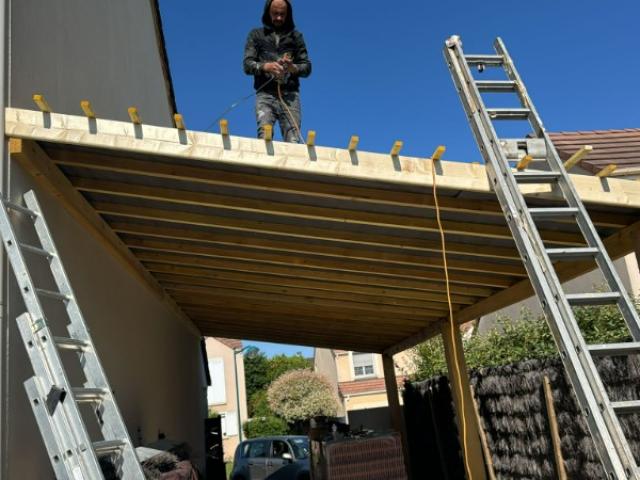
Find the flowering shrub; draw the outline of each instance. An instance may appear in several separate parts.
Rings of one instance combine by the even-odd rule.
[[[283,374],[272,383],[266,392],[270,407],[276,414],[290,423],[308,420],[317,416],[336,416],[338,407],[338,403],[331,384],[324,376],[309,370],[295,370]]]

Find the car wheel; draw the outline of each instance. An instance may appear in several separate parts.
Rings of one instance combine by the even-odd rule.
[[[297,480],[310,480],[310,474],[307,472],[305,472],[298,475]]]

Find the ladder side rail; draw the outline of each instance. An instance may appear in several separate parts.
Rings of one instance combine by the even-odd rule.
[[[600,254],[596,256],[596,262],[611,290],[615,292],[620,292],[621,296],[618,305],[632,337],[636,341],[640,341],[640,317],[622,282],[594,225],[567,172],[553,143],[547,133],[511,57],[508,52],[502,40],[498,38],[495,43],[496,52],[503,56],[505,68],[508,78],[518,85],[517,93],[524,105],[531,110],[530,122],[538,135],[544,139],[547,149],[547,160],[552,170],[562,174],[563,181],[559,182],[560,187],[569,207],[578,208],[577,222],[584,237],[590,247],[595,247],[599,250]]]
[[[51,407],[46,405],[46,400],[39,410],[33,403],[31,405],[39,425],[42,436],[56,471],[54,458],[57,454],[62,462],[72,470],[79,470],[85,474],[92,473],[102,475],[99,465],[92,456],[90,449],[91,443],[88,437],[79,437],[75,432],[82,431],[84,427],[73,420],[73,411],[70,416],[67,411],[69,407],[68,402],[74,403],[70,397],[54,407],[53,412],[49,412]],[[34,334],[32,327],[33,323],[30,314],[25,312],[16,319],[19,331],[25,345],[36,376],[32,378],[33,382],[28,385],[25,381],[25,386],[31,404],[33,394],[37,394],[37,399],[46,399],[52,384],[41,374],[50,369],[39,351],[48,348],[43,343],[50,343],[50,338],[43,329]],[[50,448],[50,443],[57,438],[59,450]],[[70,431],[73,438],[68,437],[61,433],[65,431]],[[48,416],[44,410],[49,411]],[[49,419],[44,419],[45,414]]]
[[[43,389],[39,383],[37,377],[32,377],[24,382],[24,387],[31,406],[48,453],[55,476],[56,480],[74,480],[78,479],[80,466],[74,462],[76,456],[68,456],[66,452],[66,447],[58,447],[64,444],[64,438],[56,424],[55,420],[45,412],[45,406],[43,400],[46,396]]]
[[[583,338],[574,328],[575,322],[571,309],[561,291],[559,296],[549,288],[558,283],[551,263],[545,251],[541,251],[537,246],[543,245],[516,183],[508,163],[499,148],[496,135],[472,76],[466,64],[460,45],[456,44],[453,48],[444,48],[455,84],[461,93],[465,107],[475,105],[475,109],[467,112],[475,135],[486,162],[489,175],[504,212],[533,285],[542,302],[547,318],[559,318],[560,322],[548,321],[577,395],[588,408],[587,420],[602,458],[609,470],[615,471],[621,479],[625,477],[624,467],[619,456],[612,453],[607,447],[613,440],[605,426],[605,421],[599,410],[598,403],[586,374],[598,383],[599,379],[592,359],[578,355],[577,350],[584,352],[586,348]],[[483,132],[483,128],[492,134],[495,140],[487,139]],[[584,371],[574,369],[573,364],[582,366]],[[547,283],[539,281],[542,278],[547,278]],[[501,170],[497,175],[495,167]],[[532,242],[532,236],[539,242]],[[554,272],[548,279],[549,272]],[[557,302],[556,297],[563,301]]]
[[[51,332],[47,325],[42,307],[35,291],[35,287],[28,270],[27,265],[14,232],[4,200],[0,197],[0,231],[5,249],[24,302],[29,314],[27,323],[18,322],[26,348],[29,342],[33,342],[34,348],[27,348],[35,373],[40,379],[43,388],[50,390],[54,385],[64,389],[68,397],[54,420],[60,428],[64,421],[58,417],[64,412],[66,425],[70,426],[70,430],[78,445],[85,445],[91,449],[91,440],[83,423],[73,419],[81,419],[81,415],[63,366]],[[88,468],[99,467],[96,460],[80,451]],[[47,360],[38,355],[32,350],[42,348],[41,354],[46,356]]]
[[[24,196],[25,205],[30,209],[39,213],[34,222],[36,232],[44,249],[56,253],[51,260],[51,270],[60,291],[70,296],[70,300],[65,305],[71,324],[69,330],[71,335],[91,344],[91,350],[83,353],[84,361],[81,365],[90,384],[86,386],[106,389],[106,393],[101,402],[100,417],[98,423],[103,435],[106,440],[120,440],[124,442],[121,454],[123,460],[122,469],[126,478],[145,478],[130,437],[116,402],[105,372],[101,364],[90,334],[61,260],[38,201],[33,191],[27,191]]]

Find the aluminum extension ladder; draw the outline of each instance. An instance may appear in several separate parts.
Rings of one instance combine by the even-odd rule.
[[[91,480],[104,478],[99,462],[100,457],[110,455],[119,472],[119,478],[136,480],[145,478],[101,364],[61,261],[34,193],[30,191],[23,196],[25,207],[2,200],[0,216],[0,231],[8,257],[19,286],[27,311],[17,318],[18,327],[32,364],[35,375],[25,382],[25,388],[57,479]],[[40,296],[63,302],[70,322],[67,326],[69,337],[54,337],[47,323]],[[34,285],[24,255],[32,255],[47,260],[58,291],[39,289]],[[32,222],[41,246],[28,245],[19,242],[10,219],[9,210],[22,214]],[[75,351],[86,379],[84,387],[72,387],[63,366],[59,350]],[[78,404],[89,403],[96,415],[103,439],[92,442]]]
[[[496,54],[482,55],[465,55],[459,37],[453,36],[445,43],[444,54],[476,140],[486,163],[487,171],[528,274],[540,301],[581,407],[608,478],[617,479],[640,479],[640,472],[619,422],[618,415],[640,412],[640,401],[611,402],[594,364],[593,357],[640,353],[640,322],[633,304],[627,295],[601,240],[556,151],[501,39],[495,41]],[[573,314],[572,305],[618,305],[634,341],[620,344],[587,345]],[[551,261],[560,259],[567,261],[594,259],[611,291],[603,293],[565,294]],[[587,246],[578,248],[545,248],[534,221],[541,219],[551,220],[559,218],[574,219],[583,235]],[[567,206],[548,208],[528,208],[519,184],[553,184],[562,194]],[[492,121],[513,120],[528,121],[534,133],[533,138],[509,140],[499,139]],[[522,108],[486,108],[481,93],[516,93]],[[513,172],[508,160],[517,159],[520,154],[526,156],[525,165],[535,157],[544,161],[548,171],[527,171],[523,169]],[[475,66],[481,72],[487,67],[503,67],[507,80],[475,80],[470,69]]]

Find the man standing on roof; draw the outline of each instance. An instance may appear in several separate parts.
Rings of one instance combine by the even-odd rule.
[[[254,76],[254,87],[256,91],[256,114],[259,138],[265,138],[264,127],[279,122],[283,139],[288,142],[297,143],[301,141],[301,113],[299,89],[299,77],[309,77],[311,70],[311,64],[302,34],[295,29],[292,7],[289,0],[267,0],[262,18],[263,28],[254,29],[249,34],[245,48],[243,65],[245,73]]]

